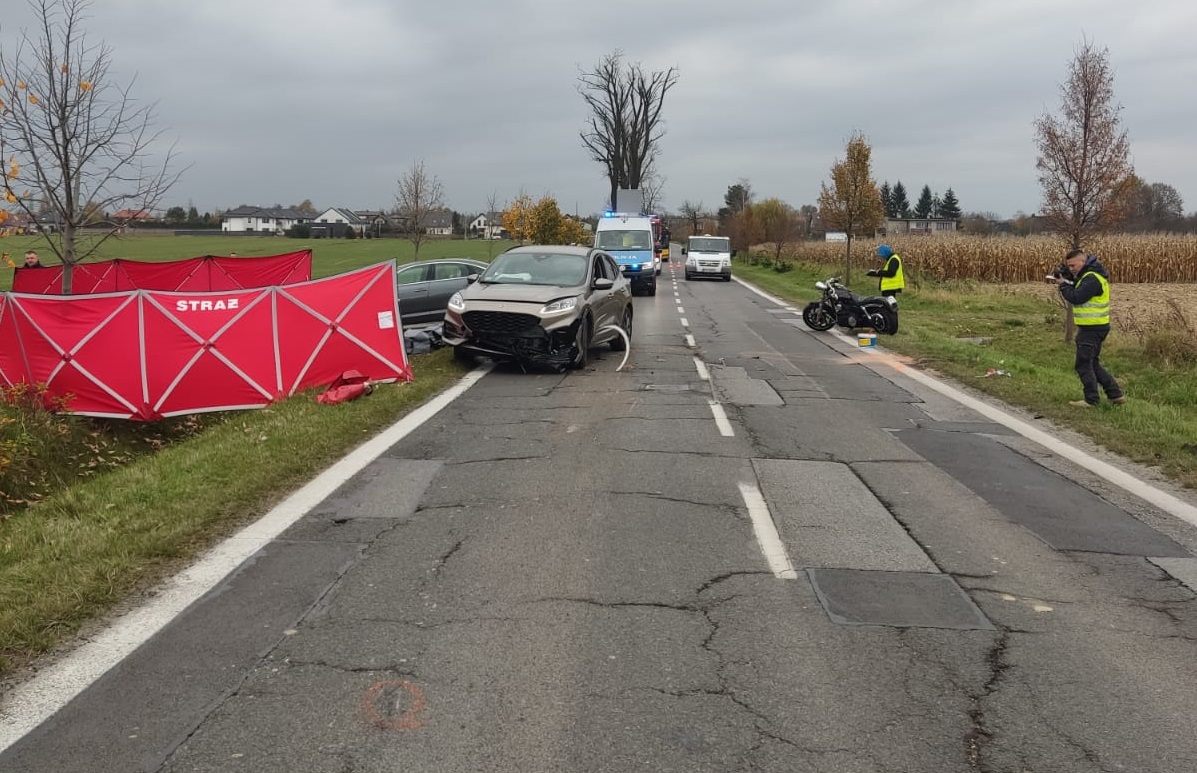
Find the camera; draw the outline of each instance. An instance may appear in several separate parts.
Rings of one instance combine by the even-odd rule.
[[[1071,282],[1075,280],[1075,276],[1069,268],[1066,263],[1060,263],[1054,271],[1045,277],[1045,281],[1050,283],[1062,279],[1066,280]]]

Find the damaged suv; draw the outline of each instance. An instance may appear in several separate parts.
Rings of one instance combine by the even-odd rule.
[[[532,245],[513,248],[496,257],[479,277],[450,298],[444,320],[443,337],[458,359],[470,359],[477,356],[557,369],[585,367],[590,347],[609,342],[612,349],[623,350],[631,336],[633,315],[630,283],[611,256],[602,250],[578,246]]]

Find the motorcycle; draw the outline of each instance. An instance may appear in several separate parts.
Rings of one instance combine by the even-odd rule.
[[[871,328],[880,334],[893,335],[898,331],[898,311],[896,298],[889,296],[860,296],[852,292],[836,276],[816,283],[816,287],[822,291],[822,298],[808,304],[802,311],[803,322],[813,330],[826,331],[836,325],[846,328]]]

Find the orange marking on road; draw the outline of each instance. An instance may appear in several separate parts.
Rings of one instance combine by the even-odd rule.
[[[386,680],[375,684],[367,690],[362,699],[362,709],[366,720],[379,729],[390,730],[403,730],[420,728],[424,724],[418,717],[425,704],[424,694],[419,686],[407,680]],[[390,705],[394,702],[394,693],[400,690],[407,692],[411,697],[411,705],[397,716],[389,716],[390,712],[380,712],[380,698]]]

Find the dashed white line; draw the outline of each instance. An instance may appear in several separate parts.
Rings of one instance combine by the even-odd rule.
[[[720,403],[714,400],[710,400],[709,405],[719,432],[724,437],[734,437],[734,430],[723,409]]]
[[[683,327],[687,327],[688,329],[689,325],[688,320],[684,317],[683,316],[680,320],[680,321]]]
[[[710,381],[710,376],[709,371],[703,362],[695,356],[694,361],[696,369],[701,379],[705,381]]]
[[[763,496],[755,484],[749,483],[740,483],[739,487],[741,494],[752,520],[754,533],[771,571],[780,579],[797,579],[797,574],[785,549]]]
[[[688,348],[696,348],[696,342],[692,334],[686,334],[685,338]]]

